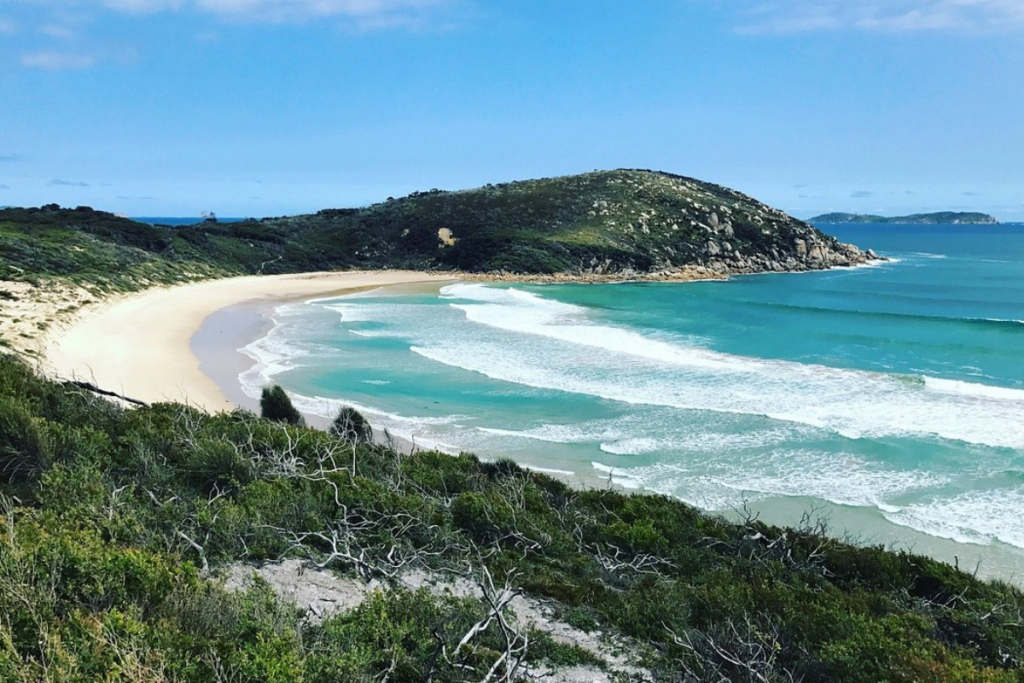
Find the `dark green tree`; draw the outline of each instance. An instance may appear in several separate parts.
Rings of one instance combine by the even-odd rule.
[[[260,401],[261,413],[264,418],[302,427],[305,423],[303,418],[281,386],[275,384],[263,389]]]
[[[343,406],[333,421],[328,433],[347,441],[370,443],[374,437],[371,426],[363,415],[350,406]]]

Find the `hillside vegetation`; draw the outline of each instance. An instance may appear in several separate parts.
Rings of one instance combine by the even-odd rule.
[[[22,280],[58,275],[95,286],[101,281],[120,289],[229,273],[280,273],[346,268],[407,268],[482,272],[644,275],[697,265],[724,272],[815,269],[865,260],[860,251],[825,235],[810,226],[727,188],[668,174],[645,171],[609,171],[557,178],[517,182],[455,192],[429,191],[359,209],[328,209],[312,215],[182,227],[150,226],[86,208],[71,210],[52,205],[36,209],[0,209],[0,280]]]
[[[666,497],[577,490],[512,464],[429,452],[412,455],[239,411],[212,416],[172,403],[125,410],[73,387],[41,379],[11,357],[0,357],[0,681],[217,681],[252,682],[516,680],[545,669],[557,680],[568,673],[662,681],[1024,681],[1024,594],[1004,584],[982,582],[947,565],[907,553],[855,547],[824,537],[818,524],[783,531],[757,521],[729,524]],[[314,582],[319,566],[371,585],[362,604],[327,614],[304,613],[257,578],[243,590],[228,590],[217,577],[222,570],[247,573],[291,557],[310,562],[301,581]],[[507,605],[518,593],[544,602],[559,620],[577,630],[612,634],[634,659],[632,668],[613,669],[594,654],[543,630],[514,622]],[[456,577],[480,588],[472,596],[405,588],[401,578],[413,572]]]

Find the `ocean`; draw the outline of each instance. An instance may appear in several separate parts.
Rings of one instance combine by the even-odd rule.
[[[1024,226],[821,225],[824,231],[890,258],[889,262],[826,272],[746,276],[715,282],[548,285],[462,283],[394,288],[278,306],[269,333],[243,349],[257,362],[239,378],[250,397],[271,380],[286,387],[304,411],[330,417],[342,403],[354,405],[375,425],[424,447],[502,457],[588,485],[614,485],[670,495],[706,510],[732,515],[746,508],[770,522],[795,523],[805,512],[826,517],[835,532],[861,542],[893,545],[978,567],[979,574],[1020,580],[1024,557]]]
[[[177,227],[190,226],[203,223],[205,218],[198,216],[196,217],[131,217],[131,220],[152,225],[163,225]],[[244,221],[248,219],[237,217],[218,217],[217,223],[231,223]]]

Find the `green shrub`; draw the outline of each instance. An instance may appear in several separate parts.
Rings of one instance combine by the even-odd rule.
[[[363,415],[350,406],[343,406],[334,419],[329,430],[329,434],[346,441],[361,443],[369,443],[373,441],[373,429]]]
[[[261,414],[265,419],[282,422],[297,426],[304,425],[304,419],[292,403],[284,389],[277,384],[262,390],[260,402]]]
[[[0,396],[0,478],[9,483],[24,483],[37,477],[49,466],[51,456],[40,428],[42,421],[34,417],[32,412],[24,403],[13,397]]]

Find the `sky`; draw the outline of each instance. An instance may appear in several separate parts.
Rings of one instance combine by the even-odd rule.
[[[134,216],[272,216],[367,204],[416,190],[465,188],[506,181],[615,168],[654,168],[727,185],[803,218],[827,211],[892,214],[944,210],[985,211],[1005,221],[1024,221],[1024,0],[467,0],[0,0],[0,205],[84,205]]]

